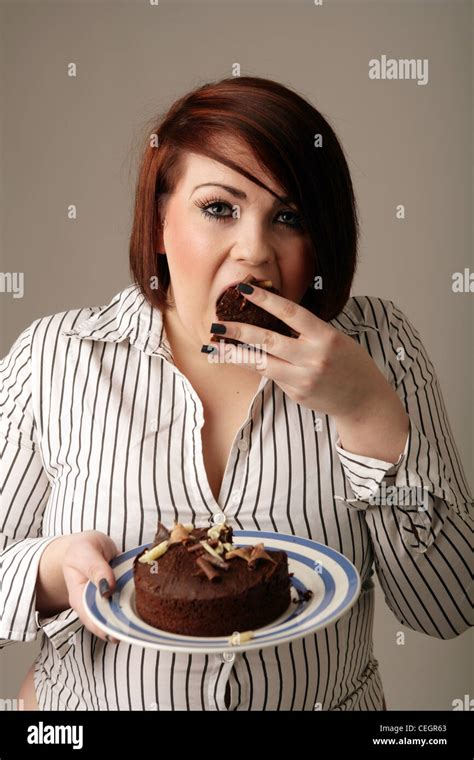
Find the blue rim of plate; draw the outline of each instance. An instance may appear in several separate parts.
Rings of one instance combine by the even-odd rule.
[[[184,636],[163,631],[148,625],[136,613],[133,603],[134,595],[133,562],[137,554],[152,544],[145,543],[114,558],[110,563],[116,578],[116,590],[110,598],[101,598],[96,585],[89,581],[84,590],[83,601],[89,615],[100,629],[112,636],[129,644],[174,652],[199,653],[214,653],[246,651],[284,644],[322,629],[334,623],[351,609],[360,594],[361,584],[359,573],[350,560],[334,549],[311,539],[287,534],[254,530],[233,530],[233,542],[239,547],[263,541],[267,550],[285,550],[288,555],[290,573],[294,573],[291,579],[292,602],[287,611],[271,624],[253,631],[253,637],[241,643],[232,643],[231,636],[207,637]],[[313,594],[308,600],[304,596],[308,590]]]

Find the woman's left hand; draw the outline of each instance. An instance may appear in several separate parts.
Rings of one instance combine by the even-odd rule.
[[[254,286],[253,293],[244,297],[279,318],[300,334],[298,338],[284,336],[276,332],[249,324],[231,321],[219,321],[227,327],[225,335],[256,347],[254,361],[249,361],[247,355],[245,364],[257,372],[272,379],[291,399],[308,408],[341,418],[357,415],[378,405],[384,393],[388,397],[394,391],[366,350],[350,337],[345,335],[298,304],[258,286]],[[224,349],[225,361],[242,364],[242,351],[235,351],[236,345],[220,343],[219,352]]]

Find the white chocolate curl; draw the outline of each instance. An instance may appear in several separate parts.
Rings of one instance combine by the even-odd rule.
[[[164,554],[167,550],[170,542],[166,540],[149,550],[139,557],[138,561],[142,563],[148,563],[150,564]]]

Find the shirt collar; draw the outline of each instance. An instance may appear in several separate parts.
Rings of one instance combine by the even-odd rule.
[[[62,335],[107,342],[119,342],[128,338],[130,343],[145,353],[151,355],[160,355],[174,363],[170,346],[165,331],[161,311],[151,306],[137,284],[132,284],[115,295],[107,306],[102,307],[70,329],[61,331]],[[376,326],[360,320],[354,299],[350,299],[338,316],[329,321],[332,326],[346,334],[353,335],[371,330],[380,331]]]
[[[70,329],[61,331],[62,335],[107,342],[119,342],[128,338],[130,343],[143,352],[150,355],[160,355],[173,362],[172,352],[165,332],[161,311],[151,306],[137,284],[132,284],[115,295],[109,303]]]

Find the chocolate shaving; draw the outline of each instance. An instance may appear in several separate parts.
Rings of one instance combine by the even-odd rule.
[[[231,559],[235,557],[240,557],[248,562],[249,562],[251,555],[252,551],[252,547],[242,547],[231,550],[225,554],[225,560]]]
[[[309,589],[308,589],[304,592],[303,592],[299,589],[297,589],[298,597],[297,599],[293,599],[293,603],[298,604],[302,602],[303,601],[307,601],[311,599],[313,595],[313,592]]]
[[[225,525],[222,529],[220,533],[219,539],[224,545],[224,543],[228,543],[232,544],[233,534],[233,530],[231,526]]]
[[[221,580],[220,573],[216,571],[208,561],[202,557],[198,557],[196,560],[196,563],[205,574],[210,581]]]
[[[157,530],[154,539],[153,544],[156,545],[160,543],[165,540],[168,540],[170,536],[170,531],[160,522],[158,522]]]
[[[191,552],[195,552],[199,550],[205,551],[200,543],[196,543],[186,547],[188,552],[193,553]]]
[[[189,542],[189,532],[181,523],[177,523],[171,532],[169,540],[170,545],[176,543],[184,542],[182,543]]]
[[[249,568],[254,569],[258,561],[258,560],[265,559],[276,565],[276,561],[271,557],[268,554],[264,549],[264,543],[259,543],[254,546],[248,564]]]
[[[207,552],[205,557],[206,561],[219,568],[227,571],[229,568],[229,563],[224,561],[221,559],[213,556],[208,553]]]

